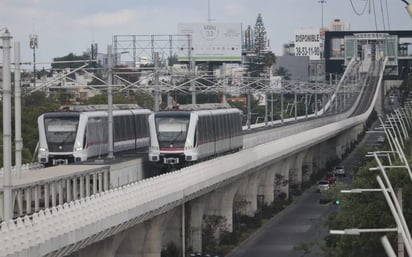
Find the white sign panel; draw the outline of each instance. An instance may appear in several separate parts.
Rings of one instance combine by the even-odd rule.
[[[321,46],[320,48],[321,43],[320,38],[320,31],[317,29],[301,29],[295,31],[295,56],[309,56],[310,61],[311,60],[320,60],[320,54]]]
[[[241,42],[241,23],[178,23],[178,34],[185,35],[191,35],[192,40],[191,47],[192,50],[191,55],[197,61],[230,61],[241,62],[241,56],[242,47]],[[179,46],[178,52],[177,53],[179,61],[188,61],[189,51],[188,42],[182,41]]]
[[[282,85],[282,76],[271,76],[270,79],[270,88],[273,90],[280,90]]]

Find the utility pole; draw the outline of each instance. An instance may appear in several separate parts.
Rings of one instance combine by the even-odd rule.
[[[20,50],[20,43],[15,41],[14,46],[14,50],[15,70],[14,74],[15,104],[15,166],[18,178],[22,177],[21,176],[22,155],[23,143],[21,132],[21,85]]]
[[[107,48],[108,66],[108,74],[107,83],[108,88],[107,92],[108,98],[108,153],[107,158],[110,159],[114,159],[113,138],[113,125],[112,94],[112,75],[113,69],[112,51],[112,47],[110,44]]]
[[[33,70],[34,84],[34,88],[36,88],[36,48],[38,48],[38,36],[35,34],[31,34],[30,37],[30,47],[33,51]]]
[[[3,81],[2,85],[3,101],[3,169],[4,167],[3,194],[4,198],[3,207],[4,212],[3,215],[3,220],[6,221],[12,219],[13,214],[12,205],[12,190],[11,167],[11,151],[12,147],[11,142],[11,78],[10,65],[11,61],[10,57],[11,47],[10,45],[11,37],[9,32],[6,28],[1,38],[3,42],[2,46],[3,50],[3,69],[2,73]]]
[[[154,80],[154,111],[157,112],[159,111],[160,100],[159,91],[159,54],[158,52],[154,52],[154,65],[155,69]]]

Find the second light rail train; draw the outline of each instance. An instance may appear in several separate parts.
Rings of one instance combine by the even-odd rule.
[[[216,106],[204,105],[188,105],[186,106],[180,106],[178,110],[164,111],[153,113],[149,116],[150,144],[149,147],[149,161],[169,166],[189,164],[202,160],[229,152],[239,151],[243,147],[242,124],[242,113],[239,109],[233,108],[228,108],[216,109]]]

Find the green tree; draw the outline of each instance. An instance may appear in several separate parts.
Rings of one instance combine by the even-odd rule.
[[[272,65],[276,63],[276,56],[273,52],[269,51],[265,53],[263,58],[263,62],[265,66],[269,69],[270,72]]]
[[[59,57],[53,58],[54,63],[51,64],[51,68],[55,70],[61,70],[66,68],[75,69],[80,67],[85,64],[84,60],[89,60],[91,59],[89,54],[85,53],[81,55],[76,55],[72,53],[69,53],[68,55],[61,57]],[[92,64],[91,67],[93,66]]]
[[[356,227],[359,228],[381,228],[396,227],[394,219],[390,211],[386,201],[382,193],[370,192],[363,192],[365,193],[340,196],[341,203],[339,207],[339,212],[330,215],[325,221],[325,223],[329,229],[343,229]],[[379,256],[385,257],[386,255],[380,242],[381,233],[365,233],[358,236],[345,236],[329,235],[326,239],[326,256],[333,257],[343,256],[348,257],[362,256],[366,257]],[[395,191],[398,188],[403,188],[403,199],[410,199],[412,196],[412,184],[405,169],[392,169],[388,175]],[[379,188],[375,176],[377,175],[368,169],[377,165],[372,161],[358,171],[355,178],[352,183],[351,188]],[[404,201],[404,211],[406,220],[412,218],[411,212],[412,204],[408,201]],[[388,235],[389,239],[394,242],[397,235],[394,233]]]
[[[286,80],[290,80],[290,78],[291,74],[289,72],[285,67],[281,66],[277,69],[276,70],[274,74],[276,76],[281,76]]]

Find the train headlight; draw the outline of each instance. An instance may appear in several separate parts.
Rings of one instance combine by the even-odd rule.
[[[44,153],[48,151],[48,149],[43,147],[40,147],[39,150],[40,153]]]
[[[76,151],[80,151],[84,149],[81,147],[75,147],[74,151],[75,150]]]

